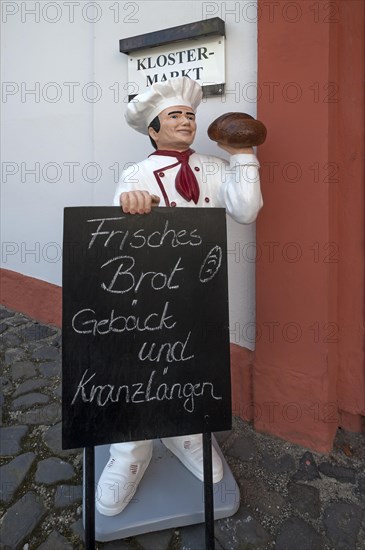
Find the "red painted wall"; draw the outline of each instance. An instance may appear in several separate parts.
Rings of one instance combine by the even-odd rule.
[[[53,324],[60,328],[62,319],[61,302],[62,304],[62,288],[58,286],[33,278],[25,276],[19,273],[10,270],[0,269],[0,287],[1,303],[8,308],[25,314],[44,323]]]
[[[365,432],[364,418],[365,413],[364,322],[364,159],[364,71],[365,53],[364,32],[364,16],[365,6],[364,2],[351,2],[340,7],[342,24],[338,26],[337,42],[338,74],[343,101],[338,102],[336,134],[337,138],[337,157],[339,162],[340,180],[338,217],[339,233],[339,248],[343,252],[339,268],[339,285],[340,291],[338,296],[339,312],[338,324],[341,328],[339,342],[339,370],[337,388],[341,425],[351,430]]]
[[[257,305],[258,340],[253,375],[253,389],[257,412],[255,423],[256,428],[322,451],[329,451],[340,420],[339,409],[364,416],[363,295],[364,255],[363,244],[363,177],[361,155],[364,139],[362,131],[363,25],[364,4],[360,2],[300,3],[275,2],[276,10],[270,13],[266,1],[259,1],[258,82],[261,93],[258,106],[258,117],[268,126],[268,140],[259,150],[265,206],[258,220]]]

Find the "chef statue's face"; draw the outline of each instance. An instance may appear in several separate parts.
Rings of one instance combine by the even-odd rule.
[[[196,125],[195,114],[189,107],[176,105],[163,110],[158,116],[160,123],[160,129],[157,133],[153,128],[149,127],[149,135],[156,143],[158,149],[180,151],[184,151],[188,149],[194,140],[196,132]]]

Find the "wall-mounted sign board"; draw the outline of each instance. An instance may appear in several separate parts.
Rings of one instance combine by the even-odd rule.
[[[123,214],[119,207],[77,207],[65,209],[63,259],[63,448],[87,447],[101,444],[154,438],[231,429],[231,395],[230,384],[228,300],[226,254],[226,219],[224,209],[206,208],[157,208],[147,215]]]
[[[224,42],[224,37],[207,37],[198,41],[192,40],[180,42],[146,50],[142,50],[129,55],[128,72],[128,82],[137,86],[140,91],[157,82],[163,82],[171,78],[183,76],[188,76],[192,79],[198,81],[203,87],[214,85],[224,85],[225,73]]]
[[[128,81],[136,91],[134,95],[142,92],[148,87],[157,82],[163,82],[171,78],[187,76],[200,83],[205,96],[223,94],[225,82],[225,24],[219,17],[193,23],[120,40],[120,51],[128,55]]]

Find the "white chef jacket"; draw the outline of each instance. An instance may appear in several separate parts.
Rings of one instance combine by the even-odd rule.
[[[184,199],[175,189],[175,179],[181,165],[174,156],[153,155],[143,161],[129,166],[122,174],[115,193],[114,205],[119,205],[120,193],[128,191],[147,191],[151,194],[159,196],[161,200],[159,206],[178,207],[224,207],[230,216],[239,223],[248,224],[254,222],[263,203],[260,187],[259,172],[259,162],[254,154],[237,154],[230,156],[230,163],[218,157],[193,153],[189,158],[189,164],[194,173],[199,184],[200,194],[198,203]]]

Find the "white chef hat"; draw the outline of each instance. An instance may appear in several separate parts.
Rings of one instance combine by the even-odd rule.
[[[166,108],[179,105],[190,107],[195,114],[195,112],[202,99],[202,88],[197,82],[187,77],[177,77],[161,83],[155,83],[143,93],[138,95],[128,104],[125,116],[127,123],[134,129],[141,133],[148,135],[148,126],[157,115]]]

